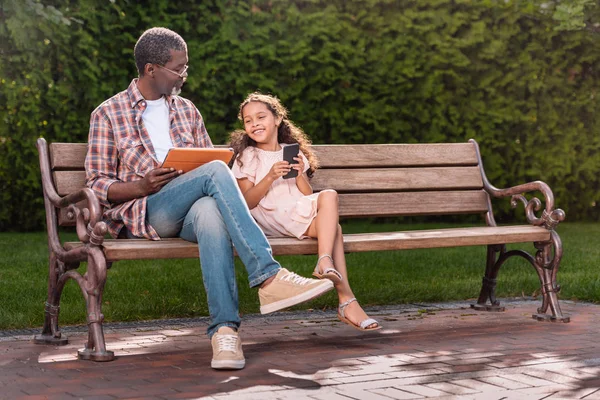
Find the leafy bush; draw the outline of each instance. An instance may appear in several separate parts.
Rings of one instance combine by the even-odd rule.
[[[0,229],[40,229],[44,217],[35,142],[40,135],[51,141],[85,142],[90,113],[101,101],[124,89],[136,74],[132,49],[139,34],[151,26],[166,26],[180,33],[189,44],[190,76],[183,95],[193,100],[203,114],[214,142],[224,144],[228,132],[237,126],[237,106],[249,91],[260,90],[278,95],[291,112],[292,118],[311,135],[315,143],[461,142],[474,137],[480,144],[488,178],[495,186],[505,187],[539,178],[553,187],[557,205],[566,210],[569,220],[599,220],[600,176],[598,102],[600,45],[592,29],[574,30],[594,19],[591,0],[579,0],[581,8],[556,5],[550,1],[486,1],[482,2],[439,0],[280,0],[234,1],[150,0],[143,5],[126,1],[55,0],[55,8],[33,0],[6,0],[0,7],[0,202]],[[504,201],[498,210],[501,219],[514,216]]]

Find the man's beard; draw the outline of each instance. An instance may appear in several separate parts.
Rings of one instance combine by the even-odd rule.
[[[176,96],[180,94],[181,92],[181,87],[174,86],[171,93],[171,96]]]

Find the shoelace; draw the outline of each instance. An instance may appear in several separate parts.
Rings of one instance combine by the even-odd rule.
[[[313,279],[300,276],[292,272],[288,273],[288,274],[281,278],[282,281],[289,281],[295,284],[302,285],[307,285],[313,282]]]
[[[219,334],[216,338],[219,353],[221,351],[226,351],[235,352],[237,348],[236,345],[237,345],[238,337],[234,335],[223,335]]]

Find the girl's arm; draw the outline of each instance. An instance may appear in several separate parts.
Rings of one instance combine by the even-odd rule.
[[[256,185],[255,185],[250,181],[246,178],[241,179],[237,179],[238,184],[245,199],[249,209],[252,209],[256,207],[260,201],[266,194],[272,182],[268,182],[266,177]]]
[[[237,179],[238,184],[243,195],[247,203],[249,209],[254,209],[266,194],[274,181],[278,178],[288,173],[291,168],[287,161],[281,161],[274,164],[268,174],[259,182],[256,185],[246,178],[241,179]]]
[[[298,174],[296,178],[296,184],[301,193],[305,195],[309,195],[313,193],[313,189],[308,180],[307,174],[303,172],[305,167],[304,161],[304,157],[303,159],[301,152],[294,159],[297,163],[292,167],[298,170]]]
[[[313,189],[308,180],[307,174],[305,173],[299,173],[299,174],[296,178],[296,184],[301,193],[305,195],[309,195],[313,193]]]

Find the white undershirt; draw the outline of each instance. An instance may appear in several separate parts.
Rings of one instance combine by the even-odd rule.
[[[164,96],[157,100],[146,100],[146,108],[142,115],[143,122],[152,142],[156,155],[158,161],[162,163],[164,160],[169,149],[174,147],[169,132],[170,125],[169,114],[169,109]]]

